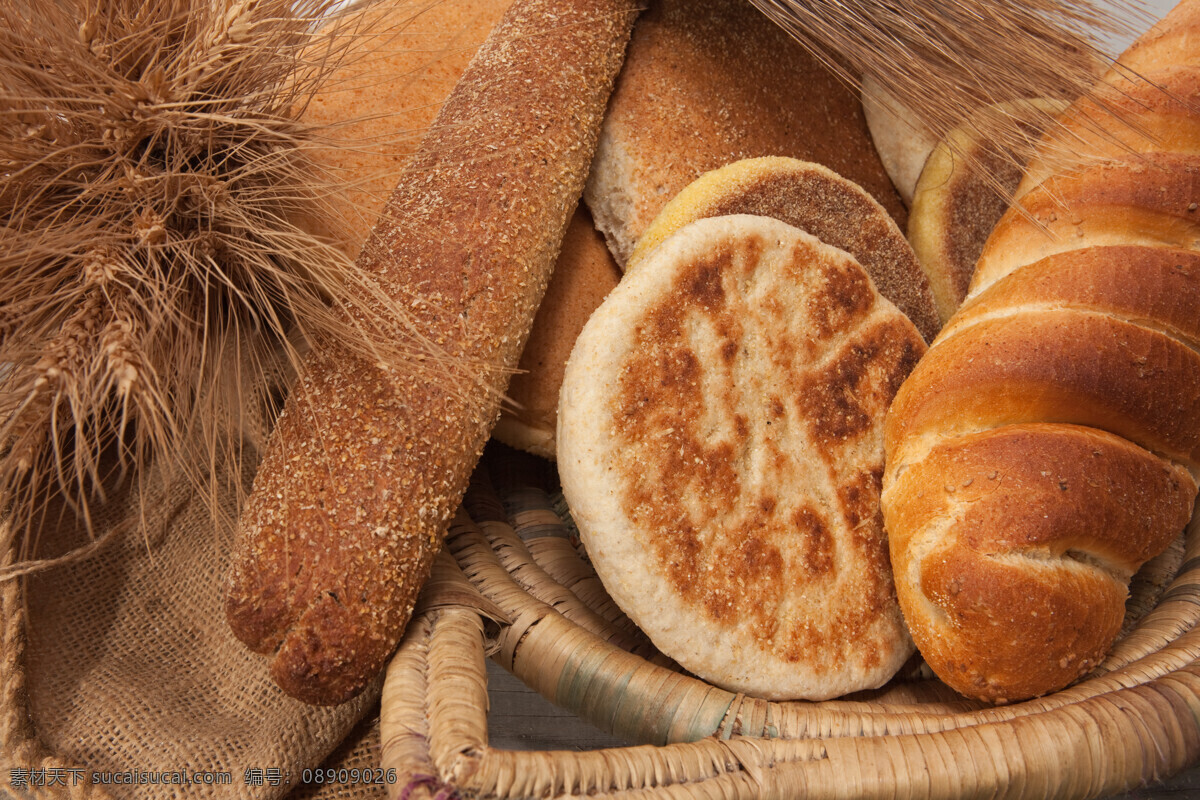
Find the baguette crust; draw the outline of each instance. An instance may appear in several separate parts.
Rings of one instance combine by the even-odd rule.
[[[499,398],[524,343],[570,214],[580,194],[601,119],[637,9],[625,0],[518,0],[503,17],[443,107],[428,137],[402,175],[359,260],[377,273],[394,301],[409,311],[416,331],[452,358],[477,366],[479,373],[463,385],[428,369],[390,369],[353,357],[335,342],[319,343],[304,369],[269,444],[241,521],[227,595],[227,616],[236,635],[255,651],[275,654],[270,671],[285,692],[310,703],[335,704],[355,695],[378,673],[399,639],[445,530],[498,413]]]
[[[1143,129],[1172,135],[1162,146],[1120,147],[1124,122],[1098,116],[1086,100],[1068,110],[1066,126],[1104,123],[1117,133],[1107,140],[1104,131],[1078,138],[1085,156],[1098,162],[1046,177],[1001,218],[980,256],[967,301],[952,318],[899,392],[888,414],[882,500],[900,602],[917,647],[939,677],[961,693],[999,703],[1055,692],[1099,663],[1120,630],[1130,576],[1176,537],[1192,513],[1200,470],[1200,254],[1200,158],[1191,150],[1200,111],[1183,111],[1177,98],[1146,103]],[[1200,3],[1187,0],[1134,50],[1145,78],[1154,83],[1154,45],[1200,50]]]

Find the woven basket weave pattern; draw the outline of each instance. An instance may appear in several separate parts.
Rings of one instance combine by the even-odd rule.
[[[1127,631],[1106,661],[1087,679],[1045,698],[997,708],[960,698],[916,664],[881,690],[827,702],[767,702],[721,690],[682,672],[654,650],[602,593],[554,493],[553,476],[540,462],[494,448],[479,469],[448,538],[448,552],[426,594],[426,608],[452,587],[463,605],[425,612],[410,631],[384,685],[383,761],[414,777],[409,794],[449,787],[480,797],[570,796],[739,797],[783,796],[834,797],[1096,797],[1175,773],[1200,757],[1200,632],[1200,528],[1194,521],[1182,540],[1138,574],[1128,606]],[[487,743],[485,653],[491,648],[497,661],[546,697],[637,746],[587,752],[517,752],[492,749]],[[484,632],[472,603],[498,608],[504,618],[494,643]]]

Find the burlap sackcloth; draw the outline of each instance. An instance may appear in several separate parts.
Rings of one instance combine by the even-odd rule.
[[[116,497],[104,505],[97,531],[101,545],[85,557],[0,583],[0,797],[6,789],[18,797],[245,798],[312,797],[382,798],[385,788],[362,781],[303,785],[304,770],[318,767],[336,750],[332,765],[378,768],[378,727],[370,722],[377,713],[379,682],[351,702],[331,709],[308,706],[285,696],[268,677],[265,658],[250,652],[231,634],[224,618],[222,588],[231,549],[231,526],[214,524],[207,497],[184,481],[155,486],[143,520],[132,497]],[[44,528],[37,554],[48,558],[87,541],[76,522]],[[149,773],[183,774],[205,783],[154,785]],[[133,784],[94,785],[92,774],[133,775]],[[6,537],[5,560],[12,562],[12,536]],[[233,503],[233,491],[226,490],[223,503]]]

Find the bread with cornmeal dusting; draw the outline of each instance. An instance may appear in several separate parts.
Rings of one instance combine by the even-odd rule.
[[[915,326],[876,290],[863,268],[850,255],[776,219],[750,215],[730,215],[692,221],[666,240],[618,285],[584,327],[568,362],[559,408],[558,455],[563,490],[595,568],[614,599],[659,647],[686,668],[720,687],[766,698],[827,698],[882,685],[913,652],[895,597],[878,501],[883,465],[882,421],[893,394],[926,348]]]

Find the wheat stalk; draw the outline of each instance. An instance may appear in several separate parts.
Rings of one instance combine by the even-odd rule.
[[[1111,64],[1112,56],[1103,49],[1105,39],[1128,36],[1144,28],[1152,17],[1139,0],[941,0],[925,2],[880,2],[876,0],[751,0],[762,12],[779,24],[837,75],[859,90],[863,76],[873,76],[881,90],[875,100],[936,141],[963,123],[971,125],[985,155],[960,154],[964,163],[989,178],[989,164],[1023,164],[1040,144],[1038,132],[1055,124],[1051,114],[1031,101],[1042,98],[1070,101],[1093,91],[1100,71]],[[1068,170],[1072,152],[1041,153]],[[993,180],[996,191],[1009,192]]]
[[[333,337],[396,369],[430,370],[430,380],[470,381],[469,365],[449,363],[344,253],[337,222],[357,212],[346,206],[339,176],[323,173],[312,155],[316,148],[356,146],[302,122],[303,106],[350,51],[369,4],[345,11],[337,0],[12,0],[0,5],[0,411],[0,502],[18,530],[37,531],[52,507],[64,505],[90,531],[96,526],[93,509],[114,487],[146,472],[149,463],[208,490],[215,510],[223,474],[240,490],[247,424],[267,425],[281,404],[280,383],[306,341]],[[319,219],[332,236],[320,237],[301,226],[304,219]]]

